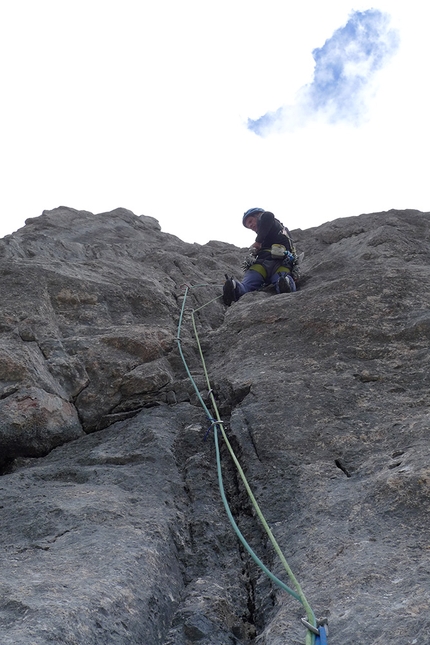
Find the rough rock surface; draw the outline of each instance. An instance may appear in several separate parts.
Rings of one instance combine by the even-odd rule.
[[[219,494],[212,434],[204,441],[209,424],[183,366],[177,346],[177,326],[186,283],[191,284],[181,332],[182,349],[204,397],[207,389],[190,323],[190,308],[199,308],[196,317],[211,383],[231,442],[263,512],[317,616],[329,616],[329,645],[412,645],[429,642],[429,467],[430,213],[391,211],[337,220],[312,229],[292,232],[299,251],[304,251],[302,289],[295,294],[274,295],[270,290],[249,294],[226,310],[218,298],[225,273],[239,275],[244,251],[226,243],[188,244],[161,231],[156,220],[122,209],[98,215],[62,207],[27,221],[24,228],[0,241],[0,500],[0,641],[3,645],[92,644],[217,645],[281,645],[305,642],[304,610],[297,601],[273,585],[249,557],[231,529]],[[263,562],[288,584],[283,568],[258,520],[224,445],[220,446],[227,497],[239,527]]]

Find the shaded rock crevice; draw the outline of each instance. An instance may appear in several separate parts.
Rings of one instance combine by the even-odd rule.
[[[236,539],[221,502],[218,485],[212,432],[205,440],[205,423],[200,412],[200,422],[186,426],[175,442],[175,452],[178,469],[182,473],[184,489],[188,499],[185,511],[188,529],[185,543],[178,546],[184,578],[184,590],[170,630],[165,643],[180,645],[193,641],[208,644],[220,639],[224,642],[251,643],[263,628],[268,614],[275,602],[270,583],[260,571],[240,542]],[[224,488],[232,513],[241,530],[257,551],[263,551],[269,567],[274,557],[267,544],[267,538],[255,515],[247,494],[225,445],[221,445],[221,454]],[[232,435],[231,439],[238,457],[242,457],[240,445]],[[202,598],[197,591],[204,586],[209,588]],[[216,579],[212,578],[215,562],[217,570]]]

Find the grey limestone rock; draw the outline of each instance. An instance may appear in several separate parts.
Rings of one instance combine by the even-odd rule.
[[[429,641],[429,468],[430,214],[412,210],[377,213],[336,220],[312,229],[292,231],[298,250],[303,253],[301,288],[297,293],[276,295],[269,289],[246,295],[226,310],[219,297],[225,272],[240,277],[240,264],[247,251],[226,243],[188,244],[162,231],[156,220],[121,209],[99,215],[62,207],[26,221],[26,226],[0,241],[0,565],[0,642],[5,645],[93,645],[110,644],[191,645],[280,645],[305,642],[304,609],[296,600],[274,585],[249,556],[229,523],[218,488],[213,431],[184,368],[177,341],[179,317],[186,291],[180,346],[206,405],[211,386],[231,443],[264,515],[317,616],[329,618],[329,645],[415,645]],[[239,528],[262,561],[290,586],[286,574],[255,512],[225,445],[221,440],[221,460],[226,495]],[[210,382],[204,377],[189,315],[193,308]]]

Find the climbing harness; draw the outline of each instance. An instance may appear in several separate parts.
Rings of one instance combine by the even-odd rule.
[[[195,314],[203,308],[216,301],[223,296],[217,296],[201,306],[191,310],[191,321],[200,359],[208,390],[208,395],[214,414],[212,414],[205,402],[190,371],[182,349],[181,333],[183,324],[186,303],[190,289],[206,286],[214,286],[205,284],[195,285],[186,285],[178,323],[177,338],[178,349],[186,371],[198,398],[210,422],[210,426],[206,432],[204,439],[213,431],[217,468],[218,483],[222,500],[229,520],[238,538],[253,560],[274,583],[301,603],[306,611],[306,619],[301,620],[306,629],[306,645],[327,645],[326,619],[317,621],[316,617],[272,532],[255,498],[244,473],[225,432],[224,423],[220,417],[213,390],[210,381],[200,342],[196,323]],[[222,472],[219,439],[220,434],[234,463],[244,485],[250,500],[258,517],[294,588],[292,589],[270,571],[257,556],[241,532],[233,516],[225,494]]]
[[[286,250],[283,245],[273,244],[270,249],[261,249],[257,255],[250,253],[244,259],[241,265],[243,271],[245,272],[250,269],[259,272],[266,281],[273,273],[287,273],[291,274],[295,282],[298,282],[300,277],[300,270],[299,266],[304,254],[298,256],[293,246],[293,252]]]

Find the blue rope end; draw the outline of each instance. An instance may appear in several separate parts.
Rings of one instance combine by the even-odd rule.
[[[301,621],[304,626],[311,632],[316,635],[315,640],[315,645],[327,645],[328,628],[323,626],[328,624],[328,623],[326,618],[316,621],[318,626],[315,626],[310,623],[304,618],[302,618]]]
[[[324,626],[320,626],[322,627],[319,627],[319,634],[315,639],[315,645],[328,645],[327,636],[326,631]]]

